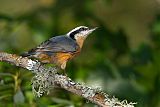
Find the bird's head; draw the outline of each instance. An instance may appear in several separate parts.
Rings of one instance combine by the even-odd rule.
[[[97,27],[95,28],[93,28],[91,29],[85,26],[81,26],[74,28],[74,29],[67,33],[67,36],[74,40],[78,43],[81,48],[82,46],[84,41],[90,33],[92,33],[95,29],[96,31]]]

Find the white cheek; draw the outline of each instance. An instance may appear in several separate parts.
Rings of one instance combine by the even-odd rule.
[[[76,41],[78,38],[78,36],[76,34],[75,37]]]
[[[75,35],[75,39],[77,40],[80,36],[79,35]]]
[[[75,35],[75,39],[78,40],[80,38],[84,38],[84,35],[82,34],[77,34],[79,35]]]
[[[88,33],[88,31],[84,31],[83,30],[82,35],[87,35]]]

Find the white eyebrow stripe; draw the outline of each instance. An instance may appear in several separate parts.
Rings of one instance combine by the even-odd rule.
[[[85,26],[81,26],[74,28],[74,29],[67,33],[67,37],[68,36],[73,32],[83,27],[86,28],[88,27]]]

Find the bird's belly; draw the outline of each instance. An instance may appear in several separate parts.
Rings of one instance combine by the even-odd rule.
[[[61,65],[66,62],[70,59],[73,58],[73,54],[69,53],[55,53],[57,54],[53,57],[52,58],[53,62],[59,65]]]
[[[65,69],[67,61],[71,59],[80,52],[78,51],[75,53],[54,53],[51,55],[45,54],[47,53],[42,53],[37,56],[37,60],[38,59],[43,63],[51,63],[55,64],[63,69]]]
[[[42,54],[39,54],[37,58],[43,63],[53,63],[58,64],[58,65],[63,63],[74,57],[74,54],[70,53],[55,53],[51,55],[49,55],[41,53]]]
[[[51,63],[51,57],[48,55],[44,53],[41,53],[35,56],[34,57],[41,61],[43,63]]]

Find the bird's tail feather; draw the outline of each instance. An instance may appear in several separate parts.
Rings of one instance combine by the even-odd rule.
[[[20,56],[25,57],[27,57],[31,55],[27,52],[20,54]]]
[[[25,52],[19,55],[23,56],[21,57],[32,57],[34,54],[30,52]]]

